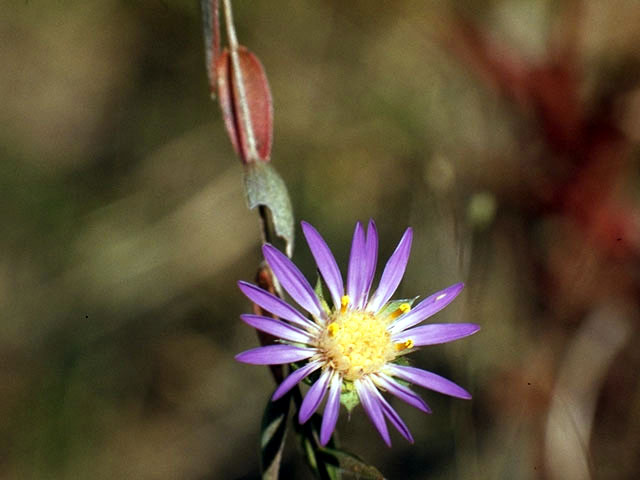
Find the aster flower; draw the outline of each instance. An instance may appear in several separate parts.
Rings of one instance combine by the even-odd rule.
[[[409,383],[455,397],[468,399],[472,396],[461,387],[442,377],[430,372],[398,363],[400,357],[422,346],[446,343],[472,334],[480,330],[478,325],[467,323],[418,325],[453,301],[463,288],[463,283],[455,284],[426,298],[412,308],[412,301],[390,301],[405,272],[412,240],[412,229],[408,228],[385,266],[377,289],[370,295],[377,261],[378,237],[374,222],[370,220],[366,234],[360,222],[356,226],[352,243],[345,290],[342,277],[334,257],[326,243],[313,226],[302,221],[302,229],[319,271],[330,293],[333,309],[317,293],[289,258],[269,244],[263,246],[264,257],[283,288],[308,315],[276,296],[252,284],[240,281],[239,288],[250,300],[280,319],[256,315],[241,315],[242,320],[251,326],[278,338],[280,343],[251,349],[236,356],[237,361],[251,364],[270,365],[295,363],[302,365],[290,374],[277,388],[272,399],[277,400],[314,372],[320,372],[304,398],[299,410],[299,423],[305,423],[327,396],[320,432],[320,442],[324,446],[332,436],[339,414],[341,395],[356,394],[366,413],[387,445],[391,444],[386,419],[409,441],[413,442],[409,429],[381,392],[386,392],[427,413],[432,412],[422,398],[408,387]]]

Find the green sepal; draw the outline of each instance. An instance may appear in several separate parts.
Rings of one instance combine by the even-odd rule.
[[[319,378],[322,372],[322,369],[319,369],[313,372],[304,379],[303,378],[302,382],[310,386],[314,384]]]
[[[288,256],[292,256],[294,241],[294,231],[292,207],[288,192],[285,183],[272,165],[264,162],[256,162],[245,165],[244,180],[246,198],[249,209],[262,205],[268,208],[272,216],[275,233],[285,241],[285,249]]]
[[[328,304],[325,299],[322,279],[318,275],[314,290],[315,293],[318,298],[323,309],[328,316],[330,316],[332,312]]]
[[[291,398],[291,394],[289,393],[274,402],[269,399],[264,412],[261,425],[260,446],[260,462],[263,480],[277,480],[279,477],[279,472],[282,454],[286,436]]]
[[[342,405],[346,408],[349,413],[360,403],[360,400],[354,385],[351,381],[344,380],[342,390],[340,396],[340,401]]]
[[[415,301],[420,297],[418,296],[411,299],[403,299],[393,300],[387,303],[380,311],[378,315],[379,317],[383,318],[395,312],[400,306],[402,304],[406,303],[412,306]]]
[[[409,360],[405,357],[402,356],[395,359],[394,359],[392,363],[402,366],[410,366],[410,364]]]
[[[397,365],[404,366],[411,366],[411,364],[408,359],[404,356],[401,356],[394,359],[392,363]],[[394,377],[394,381],[406,387],[411,388],[412,384],[409,382],[403,379],[396,377]]]

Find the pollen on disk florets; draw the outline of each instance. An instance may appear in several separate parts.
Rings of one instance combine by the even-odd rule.
[[[366,375],[380,371],[384,365],[395,358],[398,352],[397,347],[391,340],[391,334],[386,330],[390,320],[363,310],[347,310],[348,297],[342,301],[342,308],[333,313],[319,337],[318,347],[325,362],[345,379],[351,381],[361,378]]]

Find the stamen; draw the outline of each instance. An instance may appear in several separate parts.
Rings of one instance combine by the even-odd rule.
[[[411,339],[407,339],[406,341],[399,343],[395,343],[395,347],[398,352],[410,349],[414,346],[414,341]]]
[[[339,325],[335,322],[333,322],[327,326],[328,335],[331,337],[334,337],[337,333],[339,329]]]
[[[409,312],[411,309],[411,305],[408,303],[403,303],[399,305],[399,306],[395,311],[391,313],[391,318],[394,319],[405,313]]]
[[[341,313],[344,313],[346,310],[350,302],[350,298],[348,295],[344,295],[341,299]]]

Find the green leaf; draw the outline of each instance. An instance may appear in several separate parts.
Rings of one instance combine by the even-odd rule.
[[[343,383],[343,387],[340,396],[340,400],[341,404],[345,406],[349,413],[360,403],[359,397],[353,383],[345,380]]]
[[[286,436],[287,426],[287,421],[290,405],[291,396],[288,394],[275,401],[269,400],[264,412],[261,426],[260,449],[260,455],[262,475],[262,480],[277,480],[279,476],[279,471],[282,453]]]
[[[303,426],[294,421],[296,431],[299,437],[300,444],[304,453],[307,463],[315,476],[321,480],[341,480],[341,475],[335,463],[327,463],[325,456],[321,456],[319,452],[322,447],[319,446],[319,433],[321,426],[322,416],[316,413]],[[328,443],[328,448],[332,449],[337,448],[335,433]]]
[[[267,207],[271,214],[276,235],[284,239],[287,256],[292,256],[294,241],[294,232],[292,206],[285,183],[272,165],[264,162],[257,162],[245,165],[244,185],[247,202],[249,209],[253,209],[260,205]]]
[[[329,465],[334,465],[340,474],[343,480],[353,479],[364,480],[384,480],[384,477],[378,469],[366,463],[361,459],[355,455],[338,449],[324,447],[318,449],[318,460],[322,460]]]

